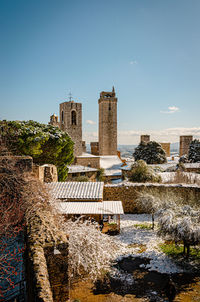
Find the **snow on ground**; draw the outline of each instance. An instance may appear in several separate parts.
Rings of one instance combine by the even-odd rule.
[[[118,260],[122,259],[125,256],[139,257],[143,258],[147,258],[151,259],[149,264],[146,265],[142,264],[141,267],[144,267],[151,271],[157,271],[161,273],[173,273],[182,272],[182,269],[175,264],[172,260],[159,249],[159,245],[164,241],[156,233],[154,230],[142,229],[133,226],[137,224],[151,223],[151,215],[145,214],[126,214],[121,216],[121,231],[119,235],[113,237],[119,244],[119,256]],[[141,253],[141,246],[147,248]]]

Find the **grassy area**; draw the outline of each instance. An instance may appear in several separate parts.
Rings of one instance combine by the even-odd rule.
[[[169,256],[173,257],[174,258],[182,257],[183,255],[183,251],[184,249],[183,244],[175,245],[175,243],[163,243],[165,244],[160,244],[160,246],[159,246],[162,251]],[[190,250],[190,259],[200,260],[200,250],[199,246],[198,248],[191,247]]]
[[[144,223],[146,224],[134,224],[134,228],[135,227],[139,229],[149,229],[147,230],[152,229],[152,224],[148,224]]]

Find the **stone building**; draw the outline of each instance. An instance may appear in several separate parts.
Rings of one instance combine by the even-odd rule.
[[[76,103],[73,101],[67,101],[69,102],[64,102],[60,104],[60,129],[67,132],[69,136],[70,136],[74,143],[74,156],[78,156],[82,154],[82,148],[83,150],[82,143],[82,104],[80,103]]]
[[[98,101],[99,105],[99,155],[117,155],[117,99],[115,95],[115,91],[113,86],[112,92],[104,92],[104,91],[100,93],[100,97]]]
[[[55,112],[54,114],[50,116],[50,120],[49,124],[55,126],[60,127],[60,124],[58,120],[58,116],[56,114],[55,116]]]
[[[185,136],[180,136],[180,143],[179,156],[182,156],[186,154],[187,156],[189,149],[190,143],[192,142],[193,138],[193,136],[192,135],[188,136],[183,135]]]
[[[91,152],[91,154],[96,155],[98,156],[99,154],[99,142],[90,142]]]
[[[170,157],[170,143],[160,143],[160,144],[162,148],[165,152],[167,157]]]
[[[140,139],[140,143],[141,142],[147,143],[150,142],[150,135],[141,135]]]

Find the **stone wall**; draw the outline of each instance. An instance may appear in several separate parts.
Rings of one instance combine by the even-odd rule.
[[[42,166],[41,166],[34,164],[33,166],[33,170],[34,176],[42,182],[57,182],[58,180],[57,167],[54,165],[50,164],[46,164]]]
[[[36,164],[33,164],[33,171],[34,177],[36,177],[38,179],[42,182],[44,182],[44,167],[40,166]]]
[[[28,156],[0,156],[0,161],[3,165],[7,163],[6,162],[12,163],[15,169],[19,170],[20,173],[32,173],[33,169],[33,161],[32,157]]]
[[[86,157],[80,156],[81,157],[76,157],[75,162],[75,164],[79,165],[86,166],[98,169],[100,168],[100,157],[94,157],[90,156]]]
[[[136,204],[135,202],[137,198],[139,193],[145,192],[151,194],[155,194],[161,198],[169,198],[174,196],[183,200],[187,205],[188,201],[193,202],[200,202],[200,187],[186,185],[150,184],[144,184],[126,183],[128,184],[116,185],[108,185],[110,184],[104,186],[103,200],[118,200],[122,201],[123,207],[125,213],[138,213],[138,209],[136,208]]]
[[[63,302],[68,301],[69,295],[68,272],[67,262],[68,252],[68,238],[65,233],[61,232],[56,223],[53,215],[49,209],[36,209],[38,208],[32,210],[32,215],[27,218],[27,228],[26,243],[27,247],[26,268],[27,292],[28,297],[26,301],[33,302]]]
[[[41,166],[44,167],[44,182],[48,182],[46,183],[53,182],[57,182],[58,180],[57,167],[54,165],[50,164],[46,164],[46,165]]]

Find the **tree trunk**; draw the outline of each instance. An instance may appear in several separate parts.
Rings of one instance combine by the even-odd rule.
[[[183,241],[184,245],[183,255],[184,254],[185,256],[186,252],[186,245],[185,241]]]
[[[152,214],[152,229],[154,229],[154,214]]]
[[[188,259],[190,255],[190,246],[191,245],[187,244],[187,253],[186,258]]]

